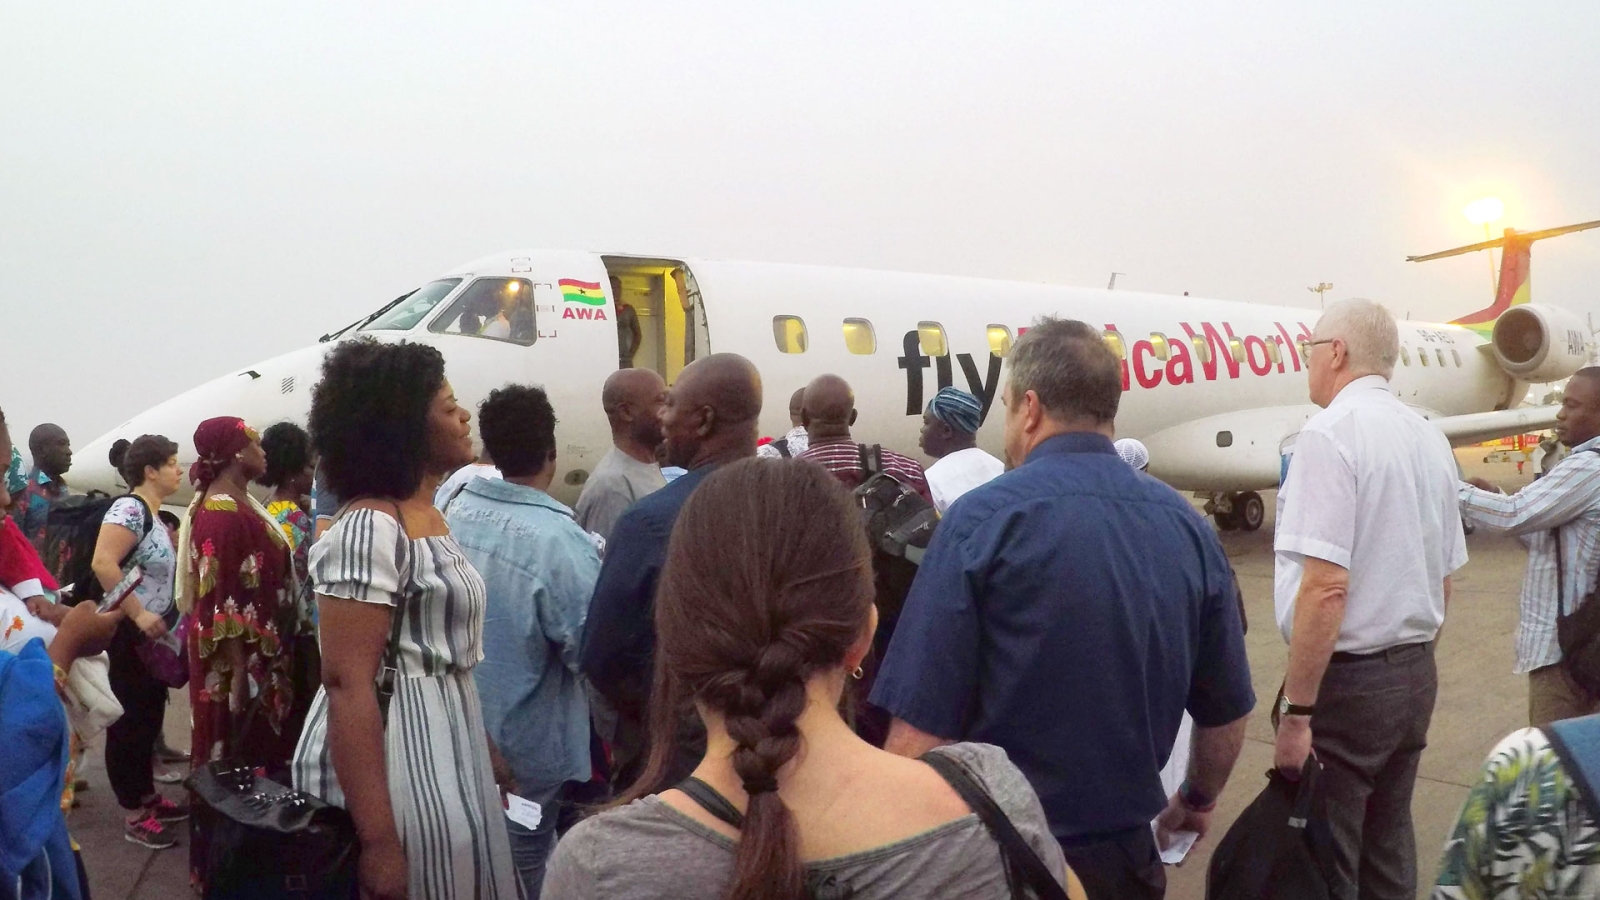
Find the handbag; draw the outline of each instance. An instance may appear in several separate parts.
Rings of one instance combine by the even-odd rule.
[[[160,638],[151,638],[141,633],[134,647],[136,656],[154,679],[169,688],[183,688],[189,683],[188,661],[182,651],[184,644],[179,643],[170,633]]]
[[[206,900],[265,900],[288,897],[304,900],[349,900],[358,896],[360,841],[348,811],[289,788],[249,768],[230,761],[214,761],[196,769],[185,784],[196,796],[194,828],[207,830],[209,841],[203,867]],[[405,593],[401,592],[392,617],[391,629],[374,686],[383,725],[397,681],[399,649],[404,619]],[[406,530],[397,506],[395,514],[400,523],[397,556],[405,550]],[[239,727],[240,734],[248,732],[249,716]]]
[[[1593,589],[1587,591],[1575,609],[1570,612],[1564,611],[1565,591],[1564,557],[1560,528],[1551,531],[1556,546],[1558,590],[1557,603],[1557,641],[1562,654],[1561,665],[1576,684],[1591,696],[1600,695],[1600,604]]]

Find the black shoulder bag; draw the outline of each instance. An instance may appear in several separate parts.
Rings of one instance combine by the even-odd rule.
[[[232,761],[220,760],[198,767],[185,784],[196,796],[194,828],[209,831],[210,841],[204,864],[205,900],[267,900],[272,897],[300,900],[351,900],[359,895],[358,870],[360,842],[348,811],[289,788]],[[390,634],[374,684],[381,718],[385,725],[398,674],[399,644],[403,627],[406,596],[403,588],[393,613]],[[397,505],[394,513],[399,524],[397,567],[407,549],[407,534]]]
[[[1550,532],[1556,548],[1558,589],[1557,604],[1557,639],[1562,655],[1561,664],[1575,683],[1592,696],[1600,695],[1600,604],[1592,587],[1586,592],[1574,609],[1565,610],[1565,568],[1561,529],[1557,527]]]

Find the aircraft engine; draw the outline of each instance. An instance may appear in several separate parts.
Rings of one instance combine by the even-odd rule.
[[[1495,321],[1492,337],[1493,355],[1501,368],[1519,381],[1537,383],[1556,381],[1567,377],[1590,362],[1589,332],[1584,322],[1570,311],[1550,306],[1529,304],[1511,307]]]

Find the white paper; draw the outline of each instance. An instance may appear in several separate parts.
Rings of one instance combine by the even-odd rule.
[[[530,830],[536,830],[542,819],[542,810],[539,804],[513,794],[506,794],[506,814],[508,819]]]
[[[1155,835],[1162,862],[1168,865],[1176,865],[1182,862],[1199,837],[1198,833],[1193,831],[1177,831],[1169,833],[1167,842],[1162,841],[1160,831],[1152,821],[1152,830]]]

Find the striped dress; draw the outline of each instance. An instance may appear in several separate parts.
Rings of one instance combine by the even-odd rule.
[[[403,607],[397,684],[389,708],[385,739],[389,789],[398,830],[409,865],[409,897],[431,900],[513,898],[520,894],[498,792],[492,772],[480,702],[470,670],[482,659],[482,633],[485,604],[485,585],[451,536],[405,539],[395,518],[377,510],[356,510],[344,516],[310,551],[310,574],[318,595]],[[330,757],[326,693],[319,689],[293,760],[294,787],[337,806],[345,803]]]

